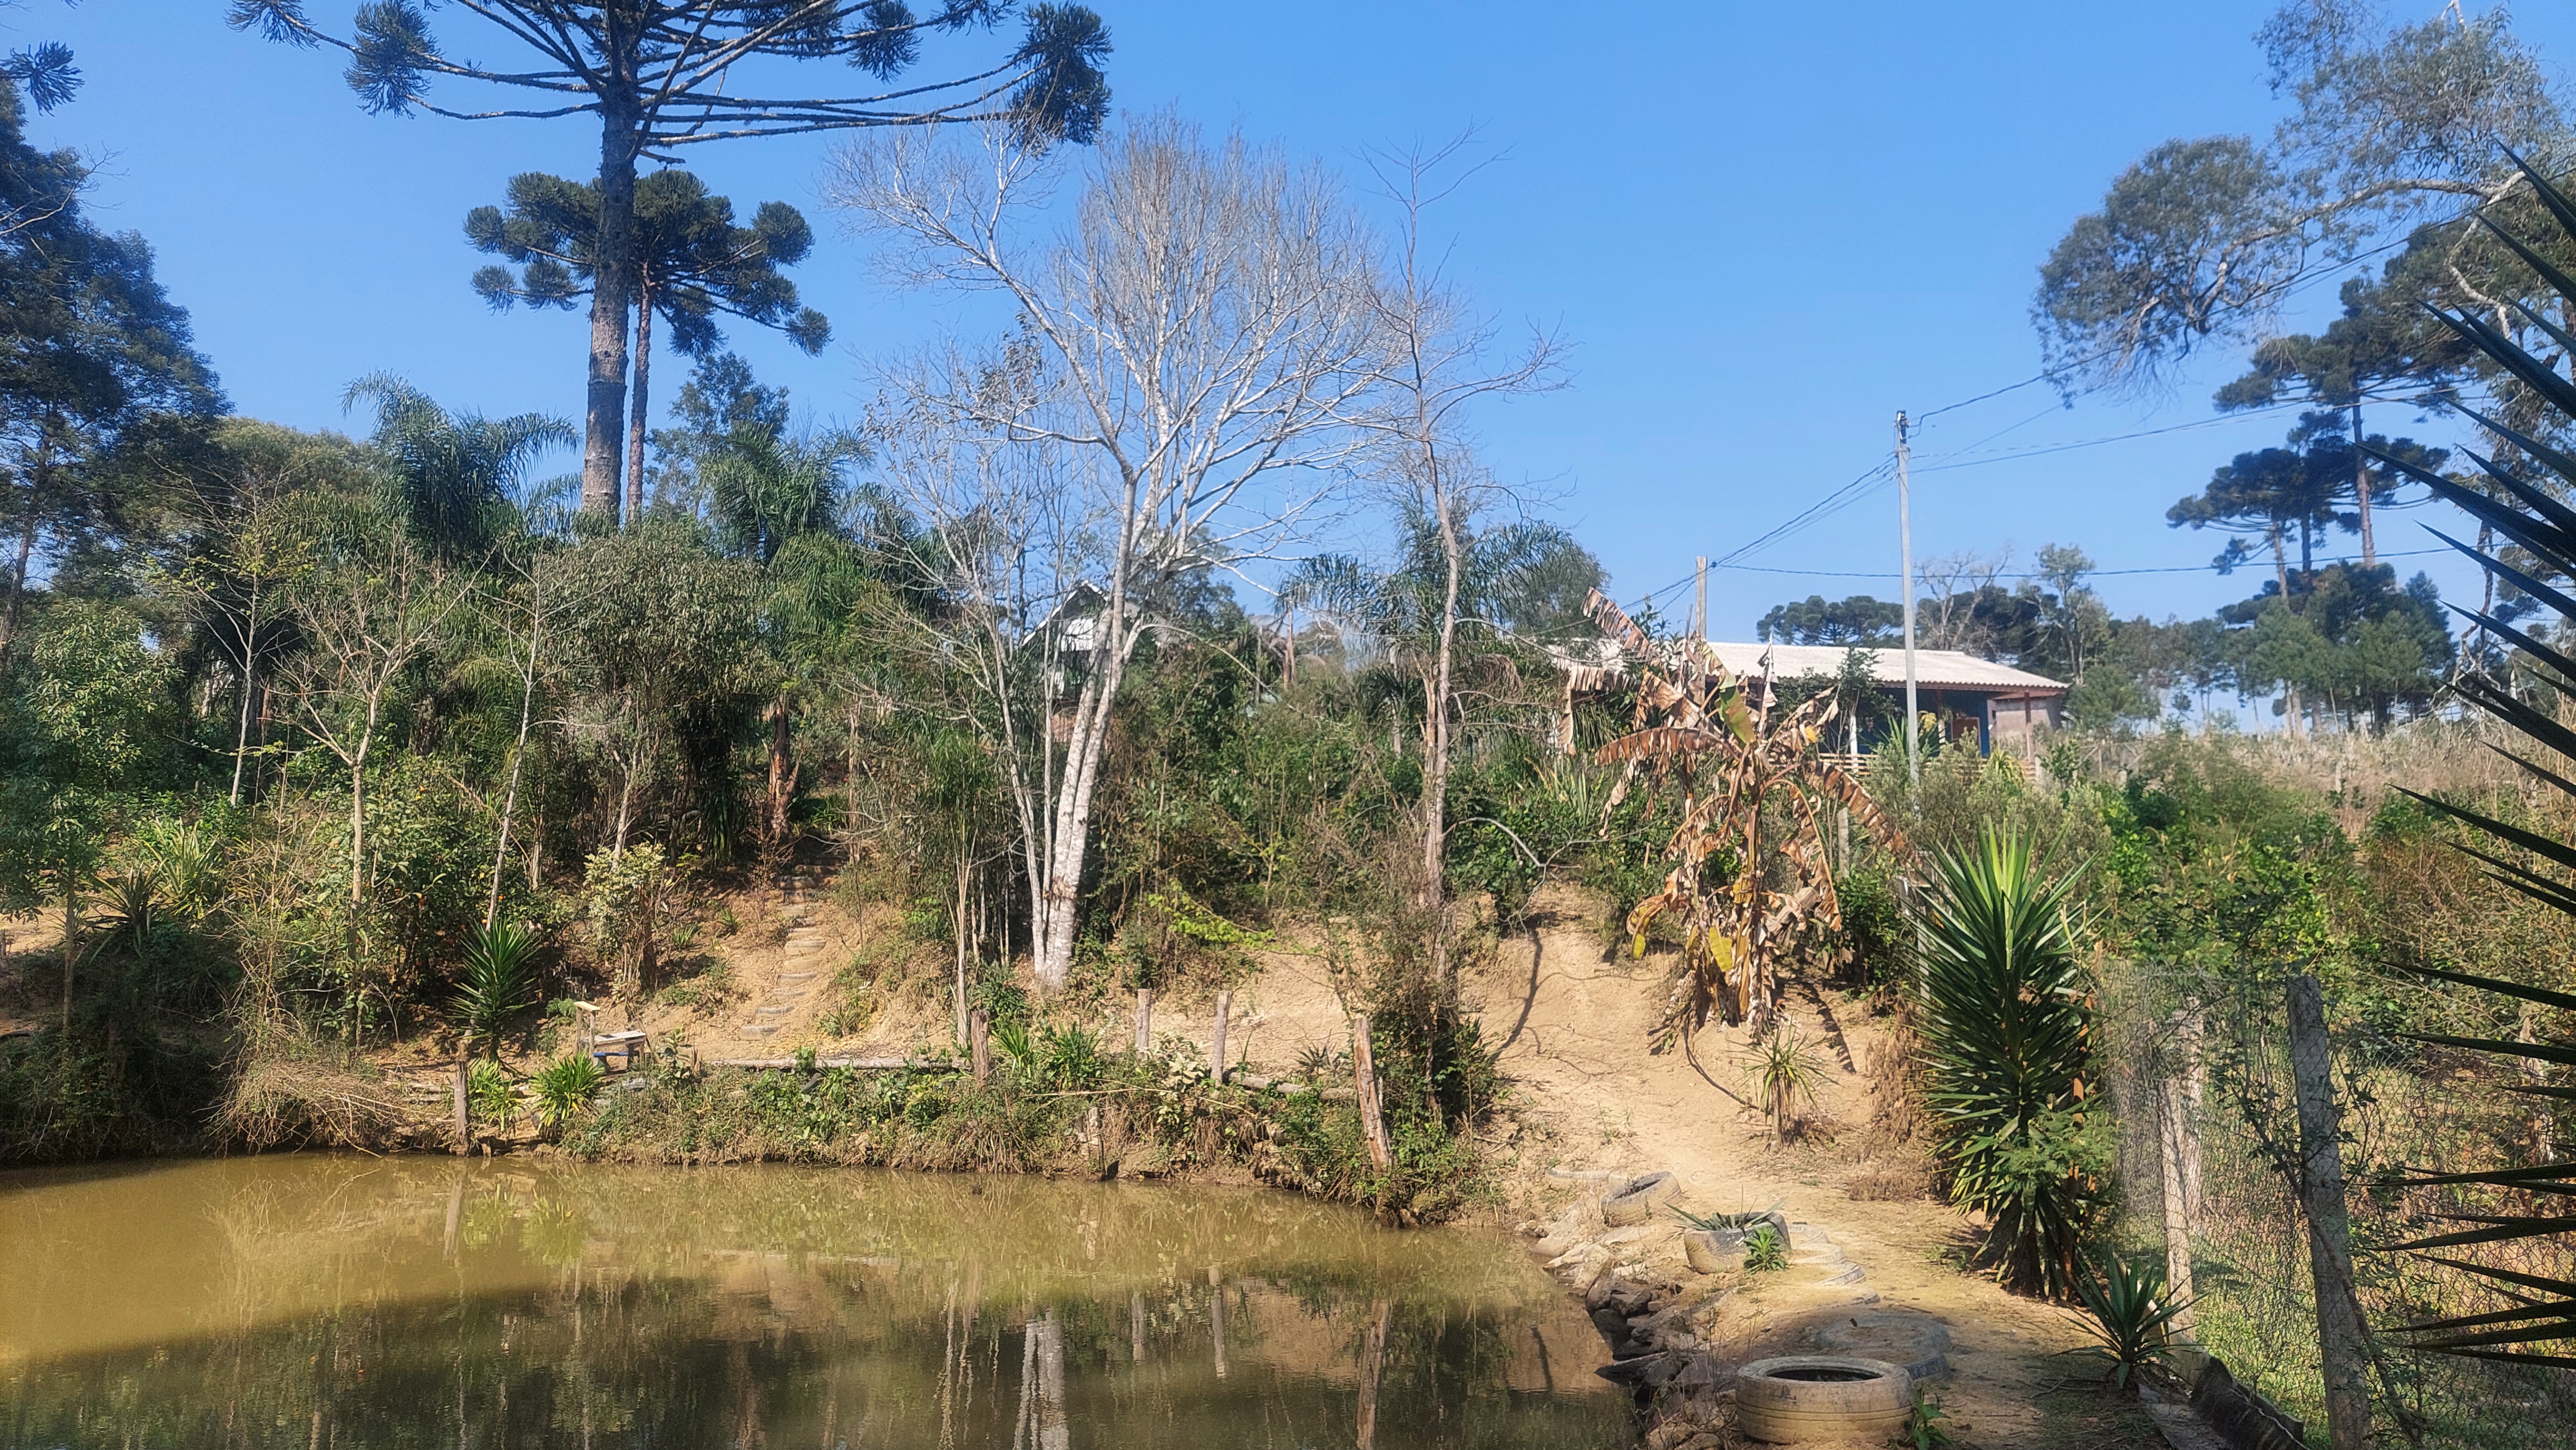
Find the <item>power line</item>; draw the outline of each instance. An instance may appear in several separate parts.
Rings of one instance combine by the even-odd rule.
[[[1724,566],[1738,572],[1756,572],[1788,576],[1884,580],[1893,578],[1894,574],[1878,571],[1831,571],[1736,564]],[[2087,571],[2087,577],[2109,577],[2172,573],[2217,573],[2210,565],[2190,566],[2154,566],[2117,569],[2098,569]],[[2384,559],[2453,554],[2452,550],[2443,547],[2409,551],[2380,551],[2376,557]]]

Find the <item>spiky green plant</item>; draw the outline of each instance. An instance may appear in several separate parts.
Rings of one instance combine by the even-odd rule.
[[[2100,1342],[2085,1349],[2110,1361],[2110,1379],[2123,1390],[2134,1390],[2145,1375],[2166,1370],[2174,1351],[2171,1326],[2186,1305],[2170,1297],[2164,1267],[2151,1260],[2134,1261],[2112,1255],[2078,1280],[2075,1292],[2089,1315],[2078,1321]]]
[[[2576,493],[2576,456],[2540,440],[2564,438],[2576,415],[2576,384],[2558,370],[2557,359],[2576,348],[2565,321],[2576,311],[2576,280],[2547,256],[2576,240],[2576,202],[2518,157],[2513,158],[2556,232],[2535,249],[2480,212],[2474,214],[2560,298],[2557,321],[2514,301],[2519,318],[2549,341],[2537,356],[2479,312],[2439,313],[2452,330],[2498,365],[2539,418],[2527,432],[2452,401],[2493,440],[2489,453],[2511,449],[2520,457],[2509,467],[2469,449],[2459,451],[2486,476],[2472,484],[2446,478],[2375,447],[2367,450],[2494,531],[2496,544],[2521,551],[2511,562],[2434,531],[2527,603],[2560,616],[2557,629],[2525,628],[2488,613],[2463,612],[2517,655],[2515,670],[2463,672],[2453,683],[2458,695],[2543,751],[2576,758],[2576,732],[2565,723],[2566,700],[2576,697],[2576,660],[2563,647],[2576,620],[2576,598],[2558,583],[2576,577],[2576,513],[2563,501]],[[2493,1200],[2482,1213],[2450,1215],[2462,1227],[2391,1246],[2491,1290],[2501,1307],[2393,1326],[2413,1350],[2576,1370],[2576,1281],[2484,1260],[2534,1244],[2555,1250],[2559,1264],[2576,1251],[2565,1195],[2576,1194],[2576,1161],[2549,1150],[2536,1161],[2482,1171],[2399,1176],[2392,1185],[2489,1190]],[[2408,795],[2486,835],[2494,850],[2461,845],[2497,881],[2553,910],[2576,917],[2576,891],[2560,873],[2576,872],[2576,844],[2410,791]],[[2543,1076],[2576,1064],[2576,1043],[2557,1030],[2531,1041],[2405,1033],[2422,1042],[2501,1059]],[[2566,1021],[2576,997],[2534,986],[2417,965],[2409,969],[2506,1000],[2554,1010],[2536,1015],[2542,1025]],[[2547,764],[2499,747],[2540,785],[2576,798],[2565,761]],[[2576,1087],[2544,1080],[2507,1088],[2545,1098],[2576,1099]],[[2532,682],[2528,696],[2514,691],[2515,675]]]
[[[452,1010],[467,1044],[480,1043],[490,1057],[497,1058],[500,1041],[512,1018],[536,1004],[536,960],[539,944],[537,932],[524,925],[498,923],[475,930],[468,939]]]
[[[468,1104],[471,1118],[498,1130],[505,1129],[518,1110],[519,1102],[514,1085],[506,1072],[497,1061],[486,1059],[473,1062],[468,1074]]]
[[[1774,1225],[1766,1222],[1754,1227],[1744,1240],[1744,1267],[1751,1272],[1768,1272],[1786,1269],[1788,1261],[1788,1244]]]
[[[589,1055],[573,1054],[550,1063],[532,1078],[533,1096],[531,1106],[540,1128],[549,1134],[558,1134],[590,1113],[593,1098],[606,1077],[603,1068]]]
[[[1975,850],[1938,854],[1914,908],[1919,942],[1919,1026],[1928,1072],[1926,1104],[1943,1131],[1943,1163],[1954,1200],[1989,1217],[1982,1257],[2007,1287],[2063,1300],[2076,1290],[2081,1242],[2095,1203],[2096,1147],[2083,1122],[2089,1015],[2078,954],[2072,875],[2045,877],[2035,866],[2026,840],[1989,831]]]
[[[1748,1054],[1747,1071],[1753,1082],[1757,1102],[1770,1120],[1774,1142],[1784,1141],[1794,1105],[1801,1101],[1812,1103],[1825,1077],[1825,1065],[1810,1043],[1806,1042],[1791,1023],[1782,1022]]]

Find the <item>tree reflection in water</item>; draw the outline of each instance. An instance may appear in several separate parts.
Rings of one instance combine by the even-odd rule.
[[[1602,1356],[1588,1323],[1509,1241],[1482,1233],[1388,1231],[1347,1210],[1271,1193],[798,1169],[670,1169],[293,1156],[0,1176],[0,1446],[763,1446],[1120,1446],[1578,1447],[1629,1443],[1627,1401],[1590,1373]]]

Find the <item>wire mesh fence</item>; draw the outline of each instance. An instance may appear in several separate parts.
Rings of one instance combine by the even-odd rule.
[[[2235,1375],[2307,1425],[2312,1443],[2325,1444],[2327,1408],[2309,1217],[2303,1205],[2285,973],[2230,975],[2121,962],[2105,971],[2097,1026],[2117,1127],[2110,1180],[2111,1241],[2127,1252],[2164,1257],[2192,1288],[2191,1335]],[[2372,1332],[2362,1342],[2374,1444],[2498,1450],[2576,1445],[2576,1371],[2410,1349],[2403,1326],[2448,1314],[2512,1315],[2525,1304],[2509,1287],[2462,1273],[2444,1259],[2545,1276],[2576,1271],[2570,1236],[2407,1252],[2396,1247],[2432,1235],[2476,1232],[2476,1218],[2517,1211],[2569,1213],[2576,1205],[2501,1201],[2493,1191],[2410,1180],[2539,1159],[2559,1130],[2549,1099],[2511,1093],[2491,1060],[2429,1048],[2387,1025],[2395,995],[2376,982],[2327,982],[2326,1001],[2353,1248],[2352,1291]]]

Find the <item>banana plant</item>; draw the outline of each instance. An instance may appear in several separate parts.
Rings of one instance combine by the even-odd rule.
[[[1842,915],[1830,864],[1827,806],[1840,806],[1854,823],[1902,855],[1909,850],[1901,833],[1854,778],[1820,756],[1818,747],[1838,709],[1830,693],[1783,708],[1768,676],[1738,680],[1702,639],[1656,639],[1596,589],[1587,603],[1592,619],[1626,652],[1635,683],[1630,731],[1600,747],[1595,759],[1624,768],[1612,807],[1636,784],[1678,793],[1679,817],[1664,850],[1671,867],[1661,889],[1638,904],[1626,922],[1633,953],[1642,957],[1648,932],[1663,916],[1678,918],[1683,942],[1680,965],[1654,1035],[1660,1051],[1716,1015],[1731,1023],[1767,1024],[1775,1005],[1780,964],[1803,956],[1828,960],[1837,950]]]

